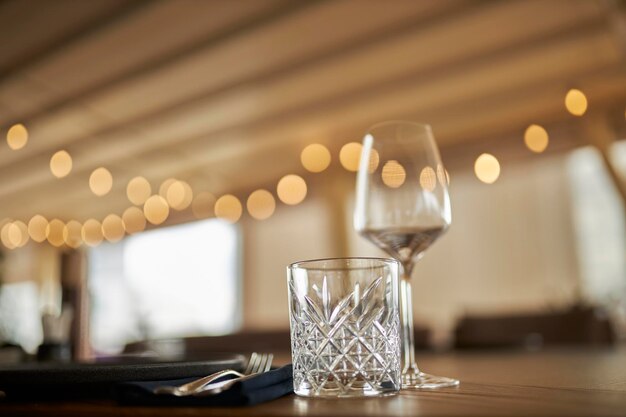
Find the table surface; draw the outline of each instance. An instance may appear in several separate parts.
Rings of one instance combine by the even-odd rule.
[[[331,400],[327,399],[310,399],[290,395],[274,401],[252,407],[226,408],[172,408],[122,407],[106,402],[84,402],[24,404],[0,404],[0,415],[81,416],[197,416],[227,415],[234,416],[376,416],[380,415],[393,416],[417,415],[424,416],[626,416],[626,347],[607,349],[564,349],[535,352],[468,352],[418,355],[420,365],[428,372],[459,378],[462,382],[458,388],[429,391],[403,391],[395,397]]]

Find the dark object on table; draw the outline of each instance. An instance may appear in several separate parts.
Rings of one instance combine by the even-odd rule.
[[[123,405],[164,406],[241,406],[252,405],[272,400],[293,392],[292,366],[288,365],[268,372],[262,373],[243,381],[237,382],[229,389],[218,394],[210,396],[195,396],[177,397],[173,395],[159,395],[152,393],[156,387],[167,385],[178,386],[192,381],[196,378],[188,378],[176,380],[164,381],[134,382],[119,384],[116,388],[119,402]]]
[[[196,356],[211,352],[224,352],[229,351],[246,353],[259,352],[289,353],[291,348],[289,329],[272,331],[249,331],[220,336],[206,336],[177,339],[147,340],[127,345],[124,351],[130,353],[153,351],[160,353],[173,351],[185,356]],[[429,341],[429,333],[427,329],[416,326],[415,335],[415,347],[420,348],[427,348]]]
[[[612,345],[615,341],[615,334],[608,318],[602,309],[580,306],[576,306],[566,311],[492,317],[464,317],[458,324],[455,330],[455,348],[484,348],[523,347],[534,349],[549,345]]]
[[[109,358],[104,361],[95,363],[30,363],[0,367],[0,391],[4,391],[8,400],[14,401],[53,400],[90,398],[111,398],[114,386],[122,382],[162,380],[204,376],[227,368],[242,370],[246,359],[241,355],[229,353],[215,353],[206,356],[204,360],[188,361],[165,361],[152,358],[126,358],[116,361]]]
[[[37,354],[37,360],[41,362],[71,362],[71,347],[69,343],[43,343],[38,347]]]

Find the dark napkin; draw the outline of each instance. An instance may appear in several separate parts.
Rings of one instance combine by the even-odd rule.
[[[119,383],[116,389],[117,400],[123,405],[160,406],[248,406],[276,399],[293,391],[293,377],[292,364],[263,373],[245,380],[234,383],[232,387],[227,390],[213,396],[199,397],[190,396],[186,397],[178,397],[171,395],[158,395],[153,393],[154,388],[165,385],[178,386],[192,381],[198,378],[190,378],[162,381],[148,381]],[[230,378],[223,378],[222,381]]]

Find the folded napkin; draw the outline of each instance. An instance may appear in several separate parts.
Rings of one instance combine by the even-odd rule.
[[[190,382],[198,378],[190,378],[162,381],[145,381],[120,383],[116,388],[117,400],[123,405],[131,405],[154,406],[158,405],[169,406],[243,406],[252,405],[276,399],[293,391],[293,377],[292,364],[260,374],[245,380],[236,382],[227,390],[212,396],[195,396],[177,397],[173,395],[154,394],[153,390],[157,387],[166,385],[177,386]],[[226,377],[217,381],[231,379]]]

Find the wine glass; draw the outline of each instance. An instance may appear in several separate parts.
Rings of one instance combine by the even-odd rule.
[[[451,222],[451,211],[448,193],[448,175],[441,162],[439,151],[429,125],[403,121],[391,121],[373,125],[364,137],[363,146],[357,180],[354,226],[357,231],[400,262],[403,268],[400,290],[403,354],[402,387],[411,389],[448,387],[459,385],[459,380],[430,375],[420,371],[416,363],[414,353],[414,334],[411,293],[411,273],[415,263],[432,243],[447,230]]]

